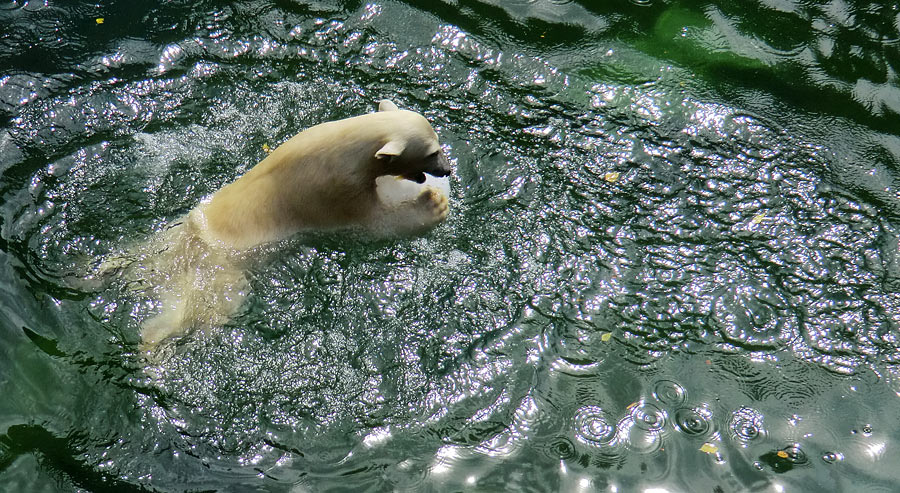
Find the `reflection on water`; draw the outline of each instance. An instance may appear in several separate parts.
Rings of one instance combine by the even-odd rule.
[[[0,431],[0,483],[10,490],[165,491],[474,490],[551,491],[893,491],[896,479],[898,330],[898,140],[900,9],[891,3],[761,1],[755,4],[639,1],[611,3],[541,0],[513,2],[244,2],[154,6],[9,2],[0,9],[0,339]],[[315,123],[369,111],[384,96],[429,117],[454,159],[450,220],[425,237],[380,243],[330,236],[297,239],[273,247],[272,260],[253,271],[252,293],[240,316],[204,340],[184,339],[146,372],[137,354],[139,324],[155,307],[130,285],[94,286],[80,280],[100,258],[164,227],[296,132]]]

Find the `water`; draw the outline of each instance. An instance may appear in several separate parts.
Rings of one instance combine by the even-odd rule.
[[[571,1],[315,2],[62,3],[9,1],[0,8],[0,398],[0,488],[4,491],[894,491],[897,480],[900,256],[898,252],[900,141],[900,4],[850,1],[666,2],[647,0],[598,4]],[[153,311],[153,303],[122,284],[96,288],[78,281],[88,266],[169,224],[299,130],[323,121],[369,112],[382,97],[421,112],[431,120],[454,161],[450,219],[423,238],[373,243],[333,236],[287,242],[253,272],[251,297],[238,317],[206,338],[185,339],[156,366],[151,379],[138,356],[139,322]]]

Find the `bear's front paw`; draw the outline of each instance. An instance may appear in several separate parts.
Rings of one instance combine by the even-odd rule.
[[[426,225],[435,224],[442,221],[447,217],[449,209],[448,199],[441,191],[429,186],[425,188],[417,198],[417,205],[427,214]]]

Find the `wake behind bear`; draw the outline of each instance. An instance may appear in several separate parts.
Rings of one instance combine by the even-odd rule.
[[[378,112],[316,125],[292,137],[240,178],[216,191],[173,226],[133,249],[129,255],[106,261],[100,271],[116,269],[127,281],[140,283],[161,306],[158,314],[143,322],[141,332],[142,350],[151,352],[160,342],[193,330],[205,331],[228,321],[247,297],[246,266],[262,246],[307,230],[359,229],[378,237],[424,233],[446,218],[448,211],[446,185],[435,179],[450,175],[450,164],[441,149],[436,133],[426,119],[418,113],[399,109],[391,101],[381,100]]]

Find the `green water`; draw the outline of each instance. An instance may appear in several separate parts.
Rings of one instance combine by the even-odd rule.
[[[900,194],[900,3],[884,2],[760,0],[756,2],[388,1],[87,3],[44,1],[0,5],[0,491],[286,491],[547,491],[586,492],[895,491],[900,477],[898,403],[900,359]],[[186,338],[170,348],[148,374],[138,353],[140,322],[155,312],[154,302],[121,283],[91,287],[80,279],[99,259],[163,228],[298,131],[324,121],[372,111],[381,97],[422,113],[433,123],[454,164],[449,221],[421,238],[371,243],[334,234],[276,244],[271,261],[253,270],[250,300],[235,319],[206,338]]]

